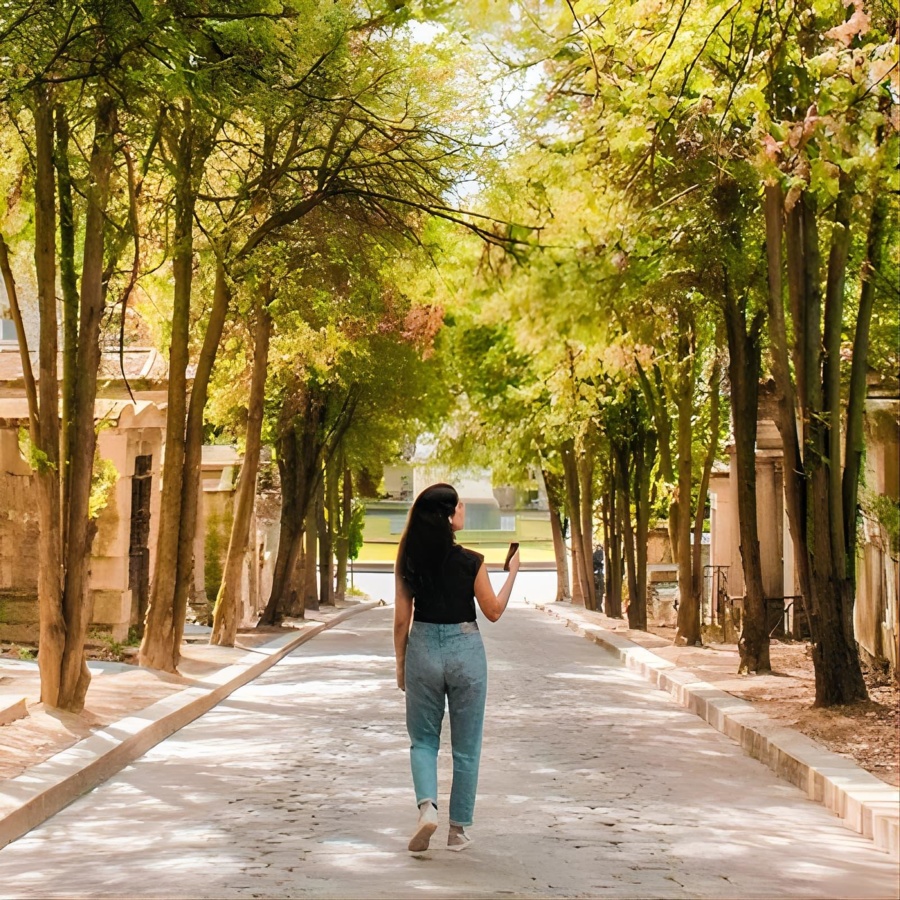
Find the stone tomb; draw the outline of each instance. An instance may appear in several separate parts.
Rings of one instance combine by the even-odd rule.
[[[151,525],[159,520],[159,475],[165,423],[164,412],[152,401],[98,399],[94,410],[99,429],[98,450],[101,458],[110,462],[118,475],[97,518],[98,529],[92,546],[91,583],[94,604],[92,625],[118,641],[126,640],[130,626],[141,623],[148,601],[157,530]],[[19,430],[28,426],[27,402],[21,398],[0,399],[0,640],[34,642],[38,640],[37,572],[39,567],[38,548],[39,526],[32,471],[19,450]]]

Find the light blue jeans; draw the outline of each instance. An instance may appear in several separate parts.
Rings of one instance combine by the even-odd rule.
[[[459,826],[472,825],[482,741],[487,682],[487,666],[483,643],[476,623],[438,624],[414,622],[410,632],[405,664],[406,708],[407,727],[411,742],[411,766],[417,805],[430,800],[437,804],[438,789],[437,764],[445,702],[449,707],[453,764],[453,776],[450,801],[450,823]]]

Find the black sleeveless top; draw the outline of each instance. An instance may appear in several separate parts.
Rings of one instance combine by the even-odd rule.
[[[454,624],[476,621],[474,586],[475,578],[484,558],[481,554],[458,545],[453,546],[443,566],[434,592],[426,593],[420,592],[414,594],[414,621],[438,624]]]

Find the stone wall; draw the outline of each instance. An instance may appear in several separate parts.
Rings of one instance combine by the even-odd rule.
[[[877,666],[886,662],[896,675],[900,662],[900,568],[896,546],[891,547],[891,536],[878,514],[890,501],[897,502],[900,497],[900,400],[874,399],[867,402],[865,425],[866,453],[860,501],[861,517],[857,564],[857,593],[854,611],[854,629],[863,656],[869,663]]]
[[[32,492],[32,479],[29,468],[19,454],[16,428],[0,427],[0,634],[5,640],[18,641],[36,640],[37,576],[39,569],[38,546],[38,520]]]
[[[126,638],[130,627],[138,624],[138,610],[134,607],[130,578],[130,557],[132,502],[132,484],[137,458],[143,456],[151,456],[151,486],[149,558],[151,567],[148,574],[152,579],[152,565],[155,558],[156,528],[152,526],[158,521],[160,496],[159,487],[159,473],[162,448],[162,430],[158,427],[139,428],[131,421],[121,421],[118,428],[100,431],[98,453],[116,467],[118,478],[109,496],[107,505],[98,517],[98,529],[92,550],[91,578],[94,600],[93,623],[120,641]]]
[[[119,404],[113,408],[116,415],[114,426],[101,428],[98,441],[99,455],[114,465],[118,476],[97,519],[97,531],[92,549],[91,572],[93,607],[92,625],[120,641],[126,638],[131,625],[136,624],[129,581],[132,481],[136,458],[143,455],[152,457],[153,488],[150,493],[150,523],[158,521],[158,475],[162,444],[162,414],[153,404],[143,404],[139,412],[129,404]],[[31,470],[20,454],[18,443],[19,422],[0,418],[0,639],[17,642],[38,642],[37,574],[40,567],[38,552],[39,525]],[[151,562],[155,554],[155,528],[151,527],[148,550]]]

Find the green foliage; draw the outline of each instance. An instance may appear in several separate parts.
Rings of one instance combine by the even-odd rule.
[[[781,0],[763,5],[709,0],[679,4],[582,0],[573,4],[371,0],[238,0],[224,13],[200,3],[9,1],[0,14],[0,227],[10,239],[16,270],[30,271],[34,254],[34,110],[40,92],[71,121],[72,139],[62,154],[73,180],[76,252],[82,243],[94,110],[110,94],[120,108],[105,260],[109,311],[103,342],[151,343],[163,352],[172,341],[175,232],[180,150],[190,142],[187,182],[194,226],[189,350],[191,371],[203,346],[219,262],[226,272],[230,304],[205,411],[205,438],[242,446],[251,412],[248,401],[257,316],[264,305],[272,319],[262,440],[279,451],[314,415],[315,470],[329,457],[354,472],[376,473],[403,456],[421,435],[436,436],[443,457],[459,466],[485,465],[510,484],[530,484],[534,468],[558,476],[563,443],[595,457],[598,487],[616,447],[653,427],[659,442],[652,503],[660,516],[670,509],[680,456],[689,455],[696,488],[710,431],[709,382],[721,352],[725,302],[737,296],[750,317],[766,306],[765,230],[759,203],[765,183],[781,182],[790,210],[804,192],[819,204],[823,248],[832,236],[831,211],[841,183],[852,183],[851,248],[843,310],[845,371],[864,277],[877,283],[868,360],[886,381],[897,375],[899,245],[896,230],[886,235],[882,270],[864,272],[865,229],[874,196],[886,196],[897,213],[898,52],[890,3]],[[118,475],[110,463],[97,459],[92,485],[91,517],[105,507]],[[212,527],[205,580],[217,587],[226,531]],[[51,467],[22,430],[19,445],[35,472]],[[677,440],[678,417],[692,425],[687,448]]]
[[[222,581],[224,556],[227,549],[228,537],[231,525],[231,517],[213,513],[208,517],[204,549],[204,583],[208,598],[216,596]]]
[[[861,502],[864,512],[876,520],[887,536],[889,552],[896,558],[900,552],[900,502],[886,495],[864,490],[861,494]]]
[[[349,525],[348,550],[348,557],[352,560],[356,560],[363,545],[364,541],[363,537],[366,508],[364,502],[358,499],[354,499],[352,506],[352,510]]]
[[[109,502],[113,490],[120,476],[118,471],[112,461],[100,457],[98,452],[95,456],[89,501],[89,515],[91,519],[96,519]]]
[[[28,463],[32,470],[38,473],[55,470],[55,466],[50,461],[47,454],[34,445],[30,437],[28,429],[24,427],[20,427],[18,431],[18,443],[20,452],[22,456]]]
[[[131,628],[125,643],[116,640],[109,632],[95,628],[88,631],[88,639],[95,642],[103,645],[105,654],[110,658],[120,662],[125,660],[125,656],[124,651],[125,647],[137,646],[140,642],[139,639],[134,641]]]

